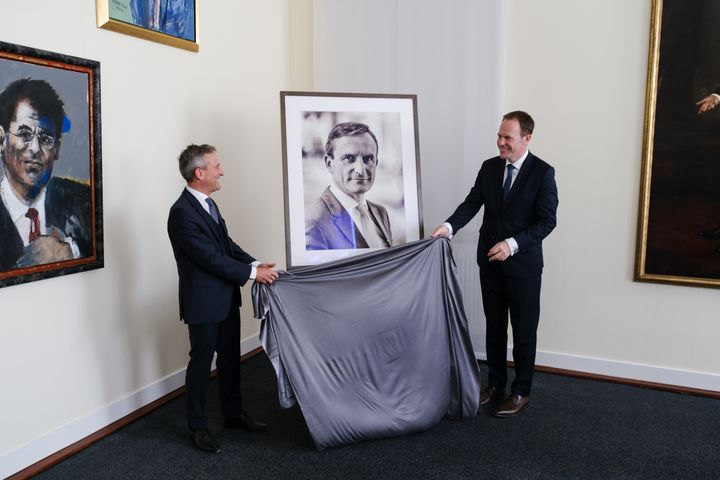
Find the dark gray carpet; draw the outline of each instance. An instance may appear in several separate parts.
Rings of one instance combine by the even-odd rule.
[[[483,413],[472,420],[458,421],[444,420],[434,428],[421,434],[367,442],[316,452],[299,408],[282,411],[277,402],[274,372],[265,355],[257,355],[242,365],[246,410],[259,419],[272,423],[266,433],[222,430],[214,381],[209,393],[210,428],[224,449],[218,456],[193,449],[185,427],[184,395],[37,476],[41,479],[331,479],[386,479],[390,478],[469,479],[720,479],[720,404],[719,400],[546,374],[536,374],[530,408],[517,418],[497,419]]]

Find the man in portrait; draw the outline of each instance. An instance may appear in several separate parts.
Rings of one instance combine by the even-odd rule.
[[[88,256],[93,248],[90,224],[91,193],[88,185],[71,179],[52,176],[54,163],[59,157],[63,127],[66,123],[64,104],[53,87],[44,80],[26,78],[11,82],[0,94],[0,152],[4,171],[0,186],[0,269],[4,270],[44,264]]]
[[[379,147],[376,136],[366,124],[355,122],[344,122],[334,126],[329,133],[325,147],[324,164],[331,176],[332,182],[322,193],[320,197],[306,212],[306,228],[305,232],[306,250],[352,249],[365,248],[384,248],[392,246],[392,239],[389,218],[386,208],[366,199],[366,193],[372,188],[379,159],[378,155]]]
[[[695,103],[698,107],[698,115],[702,114],[714,109],[720,105],[720,89],[716,89],[714,92]],[[720,240],[720,226],[703,231],[698,235],[708,240]],[[716,252],[720,253],[720,248],[718,248]]]

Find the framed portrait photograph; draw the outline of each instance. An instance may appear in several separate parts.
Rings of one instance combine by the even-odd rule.
[[[96,0],[96,8],[97,26],[103,28],[195,52],[199,51],[196,0]]]
[[[100,64],[96,61],[0,42],[0,161],[2,168],[0,179],[0,287],[8,286],[103,267],[102,195],[100,125]]]
[[[709,0],[686,2],[682,0],[653,0],[647,85],[635,280],[712,287],[720,287],[720,57],[717,53],[720,42],[720,2]]]
[[[300,266],[313,265],[414,241],[423,238],[417,117],[417,100],[415,95],[389,95],[299,92],[281,92],[281,109],[287,263],[289,269]]]

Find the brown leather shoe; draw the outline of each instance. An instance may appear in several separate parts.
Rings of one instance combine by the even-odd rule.
[[[504,418],[516,416],[529,406],[529,396],[524,396],[515,394],[511,394],[502,404],[492,411],[492,416]]]
[[[504,391],[496,386],[491,386],[484,389],[480,392],[480,406],[487,406],[500,400],[504,395]]]

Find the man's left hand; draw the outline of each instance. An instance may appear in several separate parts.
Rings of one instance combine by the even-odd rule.
[[[511,252],[510,247],[507,242],[503,240],[492,247],[487,254],[489,261],[505,261],[511,256]]]

